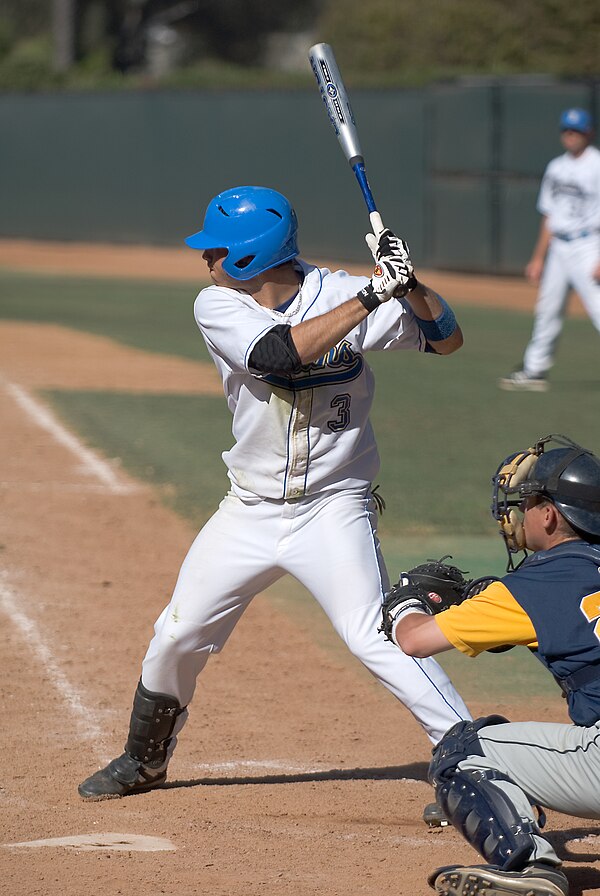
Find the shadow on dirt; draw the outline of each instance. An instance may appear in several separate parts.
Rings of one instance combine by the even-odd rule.
[[[407,765],[375,768],[335,769],[302,773],[232,776],[219,777],[215,776],[186,780],[176,780],[165,783],[161,789],[169,789],[200,786],[210,786],[282,784],[324,781],[365,780],[410,780],[426,782],[428,764],[424,762],[418,762]]]
[[[581,896],[584,892],[600,890],[600,869],[584,865],[578,867],[570,867],[568,863],[573,862],[597,862],[600,858],[600,835],[595,828],[581,827],[559,830],[544,830],[544,834],[551,843],[560,859],[566,863],[563,869],[567,875],[570,887],[570,896]]]
[[[600,889],[600,870],[587,866],[572,868],[566,865],[563,869],[567,876],[569,883],[569,892],[570,896],[582,896],[583,893],[596,892]]]

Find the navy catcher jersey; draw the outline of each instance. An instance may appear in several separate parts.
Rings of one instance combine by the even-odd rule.
[[[581,542],[566,542],[547,551],[534,553],[516,570],[504,577],[502,581],[533,622],[539,645],[533,652],[558,680],[568,680],[566,685],[569,713],[575,724],[589,726],[600,720],[600,547]]]

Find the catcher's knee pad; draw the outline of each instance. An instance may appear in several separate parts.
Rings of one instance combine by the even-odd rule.
[[[178,700],[171,696],[148,691],[140,680],[135,694],[131,716],[129,734],[125,749],[131,758],[151,767],[158,767],[165,762],[168,746],[177,718],[184,711]]]
[[[428,772],[428,780],[436,788],[449,778],[456,770],[459,763],[471,755],[484,755],[479,739],[479,730],[490,725],[507,723],[508,721],[505,717],[498,715],[491,715],[476,720],[459,722],[449,729],[433,750]]]
[[[437,800],[449,820],[465,838],[490,864],[495,865],[506,871],[514,869],[520,870],[525,865],[536,848],[532,833],[540,833],[534,822],[523,822],[514,805],[505,792],[492,783],[493,779],[511,781],[508,777],[492,770],[457,771],[435,791]]]

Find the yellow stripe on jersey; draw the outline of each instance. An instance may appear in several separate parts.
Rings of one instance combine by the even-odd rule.
[[[443,633],[456,649],[467,655],[474,657],[487,649],[507,644],[522,645],[533,648],[537,647],[537,637],[531,620],[503,583],[495,581],[483,591],[474,597],[435,616],[436,621]]]

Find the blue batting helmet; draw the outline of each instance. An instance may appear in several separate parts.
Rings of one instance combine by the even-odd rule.
[[[560,130],[574,130],[584,134],[589,134],[592,130],[592,119],[590,113],[586,110],[577,107],[564,110],[560,117]]]
[[[298,255],[296,214],[287,199],[275,190],[256,186],[240,186],[225,191],[217,195],[208,205],[202,230],[186,238],[186,244],[195,249],[225,248],[228,253],[222,264],[224,270],[232,278],[245,281],[267,270],[292,259]]]

